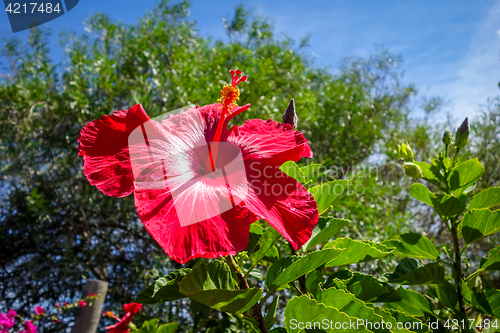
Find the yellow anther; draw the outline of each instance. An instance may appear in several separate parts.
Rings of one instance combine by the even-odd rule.
[[[230,85],[225,85],[221,91],[221,96],[218,100],[218,102],[227,107],[228,111],[234,107],[235,106],[237,106],[237,101],[239,98],[240,93],[238,88],[239,87]]]

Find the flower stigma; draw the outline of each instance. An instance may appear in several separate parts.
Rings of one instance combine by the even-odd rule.
[[[220,108],[222,109],[221,114],[215,134],[212,143],[212,147],[210,150],[210,156],[209,165],[214,173],[215,169],[215,158],[217,155],[217,144],[220,140],[223,128],[227,126],[228,122],[238,114],[247,110],[251,106],[249,105],[240,108],[232,113],[233,108],[236,106],[239,99],[240,92],[237,86],[239,83],[247,81],[247,75],[240,76],[243,72],[239,69],[235,71],[231,70],[229,71],[232,76],[232,80],[231,85],[225,85],[221,91],[221,97],[217,100],[221,104]]]

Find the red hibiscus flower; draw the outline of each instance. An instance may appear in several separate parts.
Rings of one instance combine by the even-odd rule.
[[[114,325],[108,326],[104,328],[109,331],[109,333],[126,333],[130,331],[128,327],[129,324],[132,320],[132,316],[139,312],[142,308],[142,304],[135,303],[123,304],[123,306],[125,311],[125,315],[121,318],[117,317],[109,311],[103,313],[107,316],[115,318],[119,322]]]
[[[246,121],[242,126],[233,126],[228,130],[228,123],[236,115],[248,109],[251,105],[237,106],[236,102],[239,98],[238,83],[247,80],[239,71],[230,71],[233,77],[232,84],[224,87],[219,103],[189,109],[158,122],[150,119],[140,104],[125,111],[118,111],[87,124],[81,131],[79,139],[79,154],[84,158],[84,173],[91,184],[107,195],[121,197],[134,193],[135,204],[140,218],[147,230],[173,260],[182,263],[197,257],[213,258],[235,254],[247,247],[250,224],[259,219],[264,219],[279,232],[298,250],[308,239],[318,219],[317,205],[312,195],[299,183],[278,169],[286,161],[297,161],[303,157],[312,157],[312,152],[306,139],[290,125],[268,120],[254,119]],[[133,139],[136,134],[142,140]]]

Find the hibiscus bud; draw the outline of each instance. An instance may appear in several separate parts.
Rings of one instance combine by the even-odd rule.
[[[409,162],[405,162],[404,165],[404,170],[406,175],[410,177],[415,179],[419,179],[420,178],[422,174],[422,170],[421,169],[417,164]]]
[[[459,149],[463,147],[469,142],[468,138],[470,131],[470,127],[468,123],[468,118],[465,118],[465,119],[461,125],[457,130],[455,138],[455,146]]]
[[[450,131],[448,130],[446,130],[443,135],[442,140],[445,145],[449,145],[451,143],[452,139],[452,135]]]
[[[399,145],[398,146],[398,153],[399,157],[408,162],[414,161],[413,160],[415,155],[411,148],[408,144],[403,143]]]
[[[282,117],[282,123],[293,125],[291,126],[295,128],[297,127],[298,120],[298,117],[295,111],[295,104],[294,99],[292,99],[289,104],[285,112]]]

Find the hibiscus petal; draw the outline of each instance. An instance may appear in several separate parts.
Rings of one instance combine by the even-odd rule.
[[[131,315],[135,315],[137,313],[141,310],[143,305],[138,303],[129,303],[127,304],[123,304],[124,309],[126,313],[131,313]]]
[[[154,189],[145,189],[137,184],[134,194],[136,206],[139,216],[145,227],[152,236],[172,259],[182,264],[192,259],[200,257],[213,258],[229,255],[233,255],[247,247],[249,235],[249,225],[256,220],[254,216],[247,211],[243,204],[237,205],[233,208],[209,219],[182,227],[177,214],[171,194],[168,190]],[[185,207],[186,211],[192,208],[202,211],[214,205],[210,202],[212,195],[203,194],[193,199],[195,203],[201,200],[207,200],[206,205],[189,203],[191,207]]]
[[[128,311],[120,320],[118,323],[105,327],[105,329],[110,331],[107,333],[124,333],[129,332],[128,324],[132,321],[132,314]]]
[[[111,116],[104,116],[97,120],[92,121],[81,130],[79,140],[79,155],[83,156],[84,162],[84,173],[91,185],[95,186],[105,194],[114,197],[124,197],[132,193],[134,189],[134,178],[129,158],[128,139],[129,134],[136,128],[146,122],[150,119],[144,110],[142,106],[138,104],[128,110],[122,110],[114,112]]]
[[[292,244],[297,251],[310,237],[319,217],[317,204],[312,195],[298,182],[281,171],[276,167],[269,166],[264,168],[247,171],[247,175],[250,189],[246,197],[243,199],[248,209],[260,218],[264,219]],[[237,188],[234,192],[238,193]]]
[[[309,143],[299,131],[295,131],[289,124],[284,124],[271,120],[252,119],[247,121],[240,127],[236,126],[231,129],[228,134],[226,140],[236,144],[242,149],[244,159],[265,165],[281,166],[284,162],[292,160],[297,161],[303,157],[312,157],[312,151],[309,146]]]

